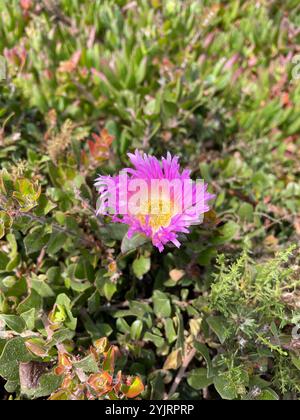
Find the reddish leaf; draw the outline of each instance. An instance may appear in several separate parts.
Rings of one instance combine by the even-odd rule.
[[[20,0],[20,5],[23,10],[28,11],[30,8],[31,10],[31,8],[33,4],[32,0]]]
[[[72,56],[70,60],[65,61],[61,62],[58,71],[61,73],[70,73],[74,72],[77,68],[80,61],[82,52],[80,51],[76,51]]]
[[[58,360],[58,365],[56,369],[55,370],[56,375],[60,375],[59,376],[65,373],[70,371],[72,368],[72,362],[70,356],[65,353],[59,353]]]
[[[88,143],[91,155],[96,159],[106,159],[108,156],[109,148],[111,145],[114,139],[113,137],[109,135],[108,131],[105,129],[101,131],[100,136],[96,135],[97,134],[92,134],[94,141],[90,140]]]
[[[144,390],[144,386],[140,378],[139,377],[135,377],[131,383],[130,385],[122,386],[121,390],[127,398],[134,398],[141,394]]]
[[[91,387],[97,394],[102,395],[111,391],[113,387],[113,377],[107,372],[102,372],[104,373],[99,373],[91,375],[89,378],[88,383]]]

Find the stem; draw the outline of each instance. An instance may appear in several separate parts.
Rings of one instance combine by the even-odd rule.
[[[194,347],[185,357],[183,361],[182,365],[176,377],[175,378],[169,393],[165,398],[165,400],[168,400],[176,391],[184,376],[186,370],[191,362],[195,356],[197,351]]]
[[[59,21],[68,27],[72,27],[72,20],[63,14],[61,10],[57,4],[53,1],[49,0],[43,0],[42,2],[42,6],[44,10],[45,10],[57,20]]]
[[[78,238],[78,232],[74,232],[59,225],[55,223],[53,223],[51,219],[44,217],[39,217],[34,215],[30,213],[22,213],[22,212],[18,210],[8,211],[4,207],[0,206],[0,210],[3,211],[10,213],[12,216],[16,218],[25,217],[31,220],[39,223],[44,225],[50,223],[51,221],[51,225],[52,229],[58,232],[67,234],[68,235],[72,236],[79,240],[84,246],[90,247],[94,248],[97,244],[96,240],[93,240],[85,238]]]
[[[98,308],[97,313],[102,312],[110,312],[117,311],[121,309],[128,309],[129,307],[129,301],[125,301],[118,304],[116,304],[110,305],[112,304],[103,305]],[[184,302],[176,300],[171,301],[175,305],[179,306],[183,309],[192,304],[192,300]],[[138,301],[141,303],[152,304],[153,302],[151,298],[147,299],[142,299]]]

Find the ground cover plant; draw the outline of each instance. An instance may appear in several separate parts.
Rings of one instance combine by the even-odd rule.
[[[0,385],[0,399],[105,399],[258,400],[299,399],[300,395],[300,139],[300,28],[300,6],[298,0],[234,0],[230,1],[162,0],[1,0],[0,5]],[[159,160],[169,152],[178,157],[182,168],[190,168],[192,179],[203,178],[214,198],[202,224],[179,236],[181,248],[169,243],[161,250],[139,236],[128,239],[126,225],[113,223],[110,217],[96,214],[99,196],[94,184],[96,177],[112,175],[131,165],[128,155],[136,150],[154,156]]]

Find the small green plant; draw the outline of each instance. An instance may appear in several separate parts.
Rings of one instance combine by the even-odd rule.
[[[0,5],[0,66],[5,59],[5,76],[0,82],[0,399],[66,398],[73,399],[129,398],[139,391],[135,398],[156,399],[299,399],[299,317],[300,169],[300,84],[297,77],[299,46],[299,1],[207,0],[114,0],[1,0]],[[202,178],[216,196],[213,209],[206,213],[203,223],[178,236],[181,249],[167,245],[161,254],[142,236],[126,237],[128,227],[115,224],[105,215],[95,216],[99,203],[94,181],[99,176],[112,176],[131,165],[127,154],[137,149],[160,160],[168,152],[179,157],[182,167],[190,168],[192,179]],[[114,369],[106,370],[103,365],[110,347],[100,350],[96,344],[99,337],[110,340],[116,355]]]

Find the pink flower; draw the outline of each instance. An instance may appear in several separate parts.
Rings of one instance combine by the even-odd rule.
[[[99,176],[95,184],[98,190],[100,197],[97,214],[111,215],[113,222],[122,223],[129,225],[128,235],[129,239],[136,234],[143,234],[151,239],[153,244],[162,252],[166,244],[170,242],[179,248],[178,233],[189,233],[188,228],[192,225],[200,224],[203,219],[204,213],[210,210],[208,202],[215,196],[207,192],[207,185],[201,181],[195,182],[191,180],[190,170],[181,170],[178,161],[179,157],[172,157],[170,153],[159,162],[158,158],[137,152],[128,155],[134,168],[126,168],[117,176]]]

